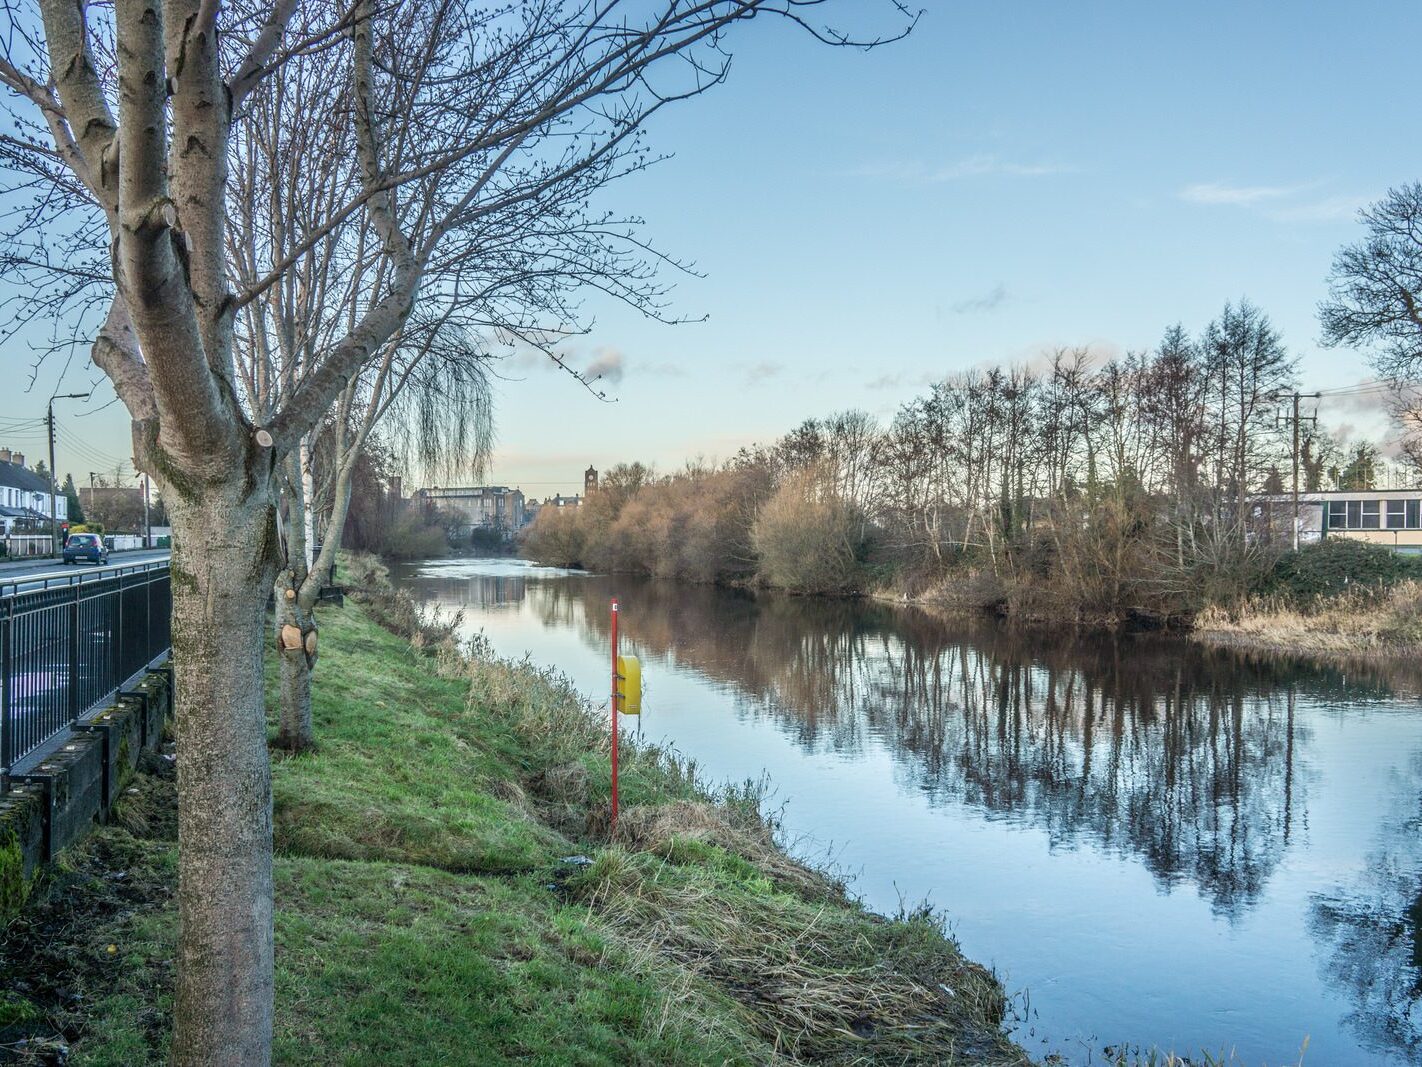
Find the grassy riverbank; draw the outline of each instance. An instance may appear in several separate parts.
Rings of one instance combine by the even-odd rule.
[[[1299,551],[1279,554],[1248,578],[1247,591],[1234,593],[1202,583],[1168,613],[1126,600],[1090,611],[1066,597],[1055,596],[1032,580],[1005,582],[982,572],[969,572],[931,584],[910,596],[894,588],[875,594],[881,600],[911,604],[946,615],[991,615],[1027,625],[1066,626],[1101,629],[1171,628],[1205,644],[1267,652],[1346,658],[1415,656],[1422,652],[1422,562],[1376,546],[1335,538]]]
[[[1422,582],[1408,580],[1381,593],[1336,596],[1305,610],[1279,598],[1263,597],[1251,600],[1234,611],[1210,608],[1195,618],[1191,637],[1204,643],[1257,650],[1343,657],[1385,657],[1415,656],[1422,652]]]
[[[459,657],[430,629],[397,635],[413,621],[407,604],[387,593],[325,612],[315,711],[319,751],[275,762],[277,1061],[348,1064],[905,1062],[1019,1064],[1027,1060],[1002,1034],[1003,991],[986,971],[964,959],[932,915],[914,914],[890,921],[864,912],[834,881],[794,863],[774,847],[751,790],[707,791],[689,765],[651,747],[624,748],[623,815],[616,837],[608,838],[606,733],[559,678],[528,665]],[[176,927],[174,785],[170,760],[153,759],[126,795],[114,821],[69,853],[0,941],[0,1044],[24,1040],[33,1062],[60,1062],[59,1043],[69,1046],[71,1064],[162,1063],[169,1031]]]
[[[971,603],[965,604],[961,595],[932,593],[914,598],[892,593],[876,594],[874,598],[887,603],[912,606],[938,616],[965,618],[998,617],[1028,629],[1039,627],[1057,631],[1064,627],[1103,631],[1126,631],[1163,628],[1203,644],[1259,652],[1336,659],[1386,659],[1422,656],[1422,583],[1408,582],[1382,593],[1335,597],[1304,608],[1277,596],[1256,596],[1231,609],[1211,605],[1194,615],[1162,619],[1129,613],[1103,614],[1001,611]]]

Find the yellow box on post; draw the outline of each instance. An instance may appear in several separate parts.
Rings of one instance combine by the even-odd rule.
[[[617,682],[618,710],[620,714],[631,715],[639,715],[641,709],[642,689],[640,663],[637,657],[632,655],[619,655],[617,659],[618,684]]]

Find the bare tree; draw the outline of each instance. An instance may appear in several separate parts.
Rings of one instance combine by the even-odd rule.
[[[1422,183],[1411,183],[1394,189],[1358,214],[1366,232],[1364,239],[1341,249],[1335,256],[1329,279],[1329,297],[1319,307],[1324,342],[1329,345],[1369,347],[1378,372],[1389,379],[1415,379],[1422,376]]]
[[[354,224],[333,227],[313,244],[307,237],[342,199],[359,193],[349,77],[329,66],[291,67],[252,93],[248,122],[234,139],[232,174],[228,189],[228,237],[234,282],[239,291],[253,288],[279,264],[287,263],[285,276],[243,307],[237,319],[236,363],[243,407],[261,423],[281,408],[290,394],[320,367],[360,305],[360,293],[380,285],[386,259],[367,229]],[[490,440],[490,396],[483,366],[489,347],[476,332],[480,314],[499,307],[498,290],[518,280],[457,277],[426,280],[423,297],[370,363],[350,378],[330,414],[287,456],[278,476],[282,530],[276,585],[276,632],[281,674],[278,744],[295,752],[312,746],[311,673],[319,650],[315,606],[340,545],[355,468],[376,426],[393,422],[386,439],[407,444],[425,465],[481,461]],[[313,29],[341,16],[314,4],[303,13]],[[463,281],[468,294],[460,300],[440,296]]]
[[[1271,428],[1274,406],[1282,390],[1295,384],[1297,357],[1290,357],[1266,314],[1246,299],[1237,304],[1227,303],[1219,317],[1208,325],[1200,342],[1209,388],[1210,434],[1213,456],[1217,520],[1236,525],[1242,520],[1244,496],[1262,481],[1279,444]]]
[[[378,7],[363,0],[323,25],[298,30],[294,0],[248,7],[195,0],[117,0],[111,9],[72,0],[39,0],[39,20],[10,8],[0,76],[34,138],[12,138],[9,146],[29,158],[39,199],[77,198],[90,205],[91,225],[77,260],[89,274],[108,249],[114,287],[91,353],[134,419],[135,460],[162,486],[175,529],[173,618],[179,748],[179,944],[173,1060],[179,1064],[261,1064],[269,1061],[273,1011],[271,794],[262,688],[263,608],[279,564],[276,498],[289,458],[401,330],[433,268],[484,261],[539,234],[544,212],[561,201],[577,211],[600,184],[647,162],[640,135],[650,115],[719,83],[727,72],[727,33],[762,16],[780,16],[837,45],[851,39],[810,22],[819,0],[667,0],[637,10],[617,0],[542,0],[491,10],[441,0]],[[248,128],[253,92],[288,71],[334,64],[348,68],[356,181],[325,202],[287,255],[260,278],[236,288],[226,210],[233,145]],[[347,224],[360,227],[375,260],[372,278],[315,365],[268,411],[247,410],[238,388],[239,318],[273,287],[288,283],[298,258]],[[633,266],[650,255],[634,228],[596,224],[587,211],[566,272],[593,286],[651,285]],[[505,221],[487,243],[478,238],[490,219]],[[607,255],[624,264],[605,282]],[[414,103],[433,97],[448,105],[424,110]],[[65,264],[22,265],[52,275]]]
[[[1180,324],[1168,328],[1148,367],[1142,391],[1140,412],[1150,431],[1162,474],[1163,487],[1173,501],[1173,529],[1177,567],[1183,567],[1188,547],[1192,547],[1196,525],[1201,512],[1201,469],[1205,436],[1207,380],[1199,350]]]
[[[875,420],[868,413],[858,410],[849,410],[834,414],[821,423],[826,469],[830,473],[834,492],[857,509],[869,508],[876,489],[876,455],[881,435]]]

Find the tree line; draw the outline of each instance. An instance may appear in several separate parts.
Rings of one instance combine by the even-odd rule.
[[[1098,360],[1085,348],[1060,348],[1027,365],[967,370],[947,376],[901,408],[885,426],[860,410],[807,421],[770,446],[745,449],[723,465],[694,464],[661,478],[639,463],[615,468],[580,510],[540,515],[525,544],[537,560],[706,581],[758,582],[799,592],[834,593],[880,590],[915,595],[935,587],[982,605],[1053,615],[1175,614],[1247,594],[1271,561],[1270,537],[1293,513],[1260,515],[1259,498],[1292,488],[1294,457],[1285,401],[1299,385],[1298,363],[1263,309],[1240,299],[1195,333],[1171,325],[1154,349]],[[1299,426],[1299,488],[1372,488],[1380,468],[1379,447],[1368,441],[1345,447],[1314,421]]]

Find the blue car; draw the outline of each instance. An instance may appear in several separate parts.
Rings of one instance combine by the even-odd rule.
[[[62,548],[63,563],[68,564],[84,561],[100,565],[107,564],[109,556],[107,547],[99,535],[91,533],[78,533],[70,536]]]

